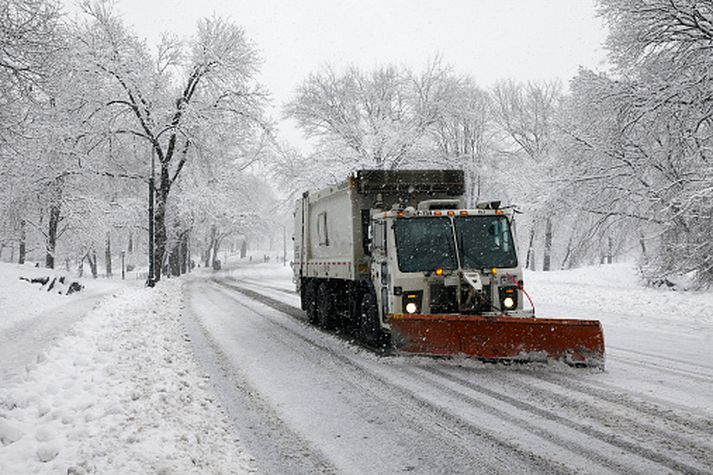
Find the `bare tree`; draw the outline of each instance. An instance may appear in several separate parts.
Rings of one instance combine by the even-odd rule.
[[[561,97],[561,88],[558,82],[531,82],[521,84],[510,81],[502,81],[497,83],[493,91],[493,111],[494,119],[502,130],[505,138],[511,141],[514,146],[514,153],[522,156],[520,167],[531,179],[521,181],[534,186],[525,197],[531,208],[533,219],[528,242],[527,266],[534,269],[534,241],[536,233],[536,223],[544,216],[544,237],[543,270],[548,271],[551,267],[551,259],[553,235],[552,210],[541,212],[538,208],[547,204],[547,198],[550,194],[545,179],[550,161],[553,159],[553,150],[555,142],[555,119]]]
[[[446,164],[455,165],[464,169],[469,187],[469,202],[472,207],[479,198],[486,184],[483,179],[488,159],[492,157],[493,147],[493,125],[491,117],[491,99],[488,93],[476,86],[470,78],[453,78],[447,82],[447,88],[450,94],[447,102],[437,121],[431,127],[431,134],[441,161]],[[430,157],[432,163],[435,157]]]
[[[116,87],[115,97],[104,105],[103,112],[112,111],[118,126],[111,132],[139,137],[148,144],[158,166],[155,221],[156,233],[155,278],[159,279],[166,254],[168,237],[167,220],[171,191],[203,132],[224,121],[244,127],[248,122],[259,128],[268,126],[262,120],[262,109],[267,95],[254,81],[259,63],[257,52],[240,28],[220,18],[201,19],[195,37],[186,44],[173,37],[165,37],[155,57],[150,57],[139,40],[127,32],[107,3],[87,3],[83,7],[91,19],[79,36],[85,47],[85,57],[99,79],[111,83]],[[129,115],[131,121],[118,120]]]
[[[42,89],[46,76],[51,73],[54,56],[63,45],[59,38],[58,24],[60,19],[60,2],[53,0],[6,0],[0,3],[0,22],[3,26],[0,30],[0,82],[2,86],[0,97],[12,97],[18,94],[27,95],[34,89]]]
[[[297,97],[285,107],[285,114],[295,118],[308,137],[317,138],[320,142],[319,147],[344,152],[342,162],[349,169],[365,166],[390,169],[397,168],[409,159],[439,117],[442,111],[443,99],[448,93],[445,81],[450,72],[437,58],[429,63],[423,73],[419,74],[391,65],[379,67],[368,73],[363,72],[352,66],[340,74],[330,67],[310,75],[299,87]]]
[[[612,28],[608,43],[616,62],[615,77],[583,70],[572,83],[572,98],[568,106],[571,120],[562,128],[567,132],[571,161],[566,180],[571,183],[576,206],[590,214],[629,230],[629,239],[645,253],[641,268],[648,280],[654,284],[673,275],[692,275],[699,286],[713,284],[713,263],[708,236],[713,230],[710,226],[713,172],[711,165],[711,118],[713,114],[713,90],[709,76],[711,65],[713,10],[709,2],[660,0],[626,2],[615,0],[601,0],[600,9]]]

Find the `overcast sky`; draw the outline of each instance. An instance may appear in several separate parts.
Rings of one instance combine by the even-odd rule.
[[[459,72],[472,75],[480,86],[487,87],[499,79],[510,78],[524,81],[534,79],[560,79],[565,86],[580,65],[595,69],[606,69],[606,54],[602,46],[607,33],[596,13],[594,0],[293,0],[117,0],[117,7],[128,24],[151,44],[155,44],[161,32],[170,31],[186,37],[193,33],[197,19],[215,14],[229,18],[242,27],[261,51],[264,59],[262,83],[272,92],[276,118],[281,104],[290,99],[298,83],[311,72],[328,63],[338,67],[354,64],[365,69],[384,63],[397,63],[418,70],[437,53]],[[299,146],[300,136],[289,123],[280,127],[286,139]]]

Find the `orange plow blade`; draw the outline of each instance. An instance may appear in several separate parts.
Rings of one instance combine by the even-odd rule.
[[[549,319],[509,317],[505,316],[455,315],[391,314],[389,320],[393,345],[397,352],[441,356],[463,355],[486,360],[536,361],[547,359],[561,360],[572,365],[604,367],[604,341],[601,322],[594,320]]]

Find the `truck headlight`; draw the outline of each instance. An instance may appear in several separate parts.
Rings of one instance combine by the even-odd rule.
[[[518,303],[518,288],[514,286],[506,286],[499,289],[501,309],[504,310],[513,310],[517,307]]]
[[[422,308],[422,303],[423,293],[422,289],[417,291],[403,291],[402,298],[402,307],[404,312],[411,314],[420,313]]]

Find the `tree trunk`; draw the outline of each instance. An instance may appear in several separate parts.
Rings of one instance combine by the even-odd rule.
[[[134,248],[133,237],[133,232],[130,232],[128,241],[127,250],[128,253],[133,253]]]
[[[247,244],[246,240],[243,240],[240,251],[240,256],[241,258],[245,258],[247,253]]]
[[[192,258],[190,237],[189,233],[186,237],[186,252],[187,268],[187,272],[191,272],[194,266],[194,264]]]
[[[85,257],[81,257],[80,261],[79,259],[78,270],[78,275],[80,278],[83,277],[84,267],[84,261]]]
[[[205,260],[205,267],[211,266],[214,264],[217,253],[217,225],[211,225],[210,243]]]
[[[158,196],[157,198],[154,222],[155,222],[155,249],[154,268],[155,282],[160,281],[163,269],[162,270],[164,259],[166,254],[167,242],[166,214],[167,202],[171,184],[170,183],[168,163],[163,163],[161,167],[160,186],[157,192]]]
[[[111,251],[111,241],[110,234],[108,231],[106,235],[105,258],[105,262],[106,274],[107,278],[112,278],[112,265],[111,258],[112,260]]]
[[[220,267],[216,264],[221,261],[218,258],[218,254],[220,249],[221,239],[217,238],[216,237],[213,247],[212,257],[212,261],[211,263],[214,269],[219,269]],[[221,266],[225,263],[220,262],[220,266]]]
[[[551,217],[546,218],[545,229],[545,240],[543,262],[543,271],[548,271],[550,270],[552,243],[552,234],[553,234]]]
[[[98,269],[96,252],[94,249],[92,252],[92,260],[90,263],[91,270],[92,274],[92,276],[94,279],[98,278]]]
[[[571,263],[569,266],[568,264],[574,252],[573,246],[573,242],[575,234],[574,230],[571,231],[566,247],[565,255],[561,263],[560,268],[562,270],[571,268]]]
[[[26,257],[26,224],[25,220],[20,220],[20,234],[18,256],[18,264],[24,264]]]
[[[60,204],[52,204],[50,208],[49,217],[49,221],[46,248],[46,262],[45,264],[46,268],[54,269],[55,265],[55,255],[57,236],[58,225],[59,225],[61,215]]]
[[[98,276],[97,263],[96,251],[92,251],[87,253],[85,257],[89,263],[92,275],[92,276],[95,280]]]
[[[170,275],[175,276],[180,276],[180,241],[176,242],[171,251],[168,258],[168,266],[170,271]]]
[[[189,233],[185,232],[182,237],[180,243],[180,267],[179,269],[181,274],[186,274],[189,268],[188,261],[189,257],[188,246]]]
[[[530,233],[527,253],[526,258],[526,267],[531,270],[536,270],[535,267],[534,245],[535,229],[535,224],[534,221]]]

